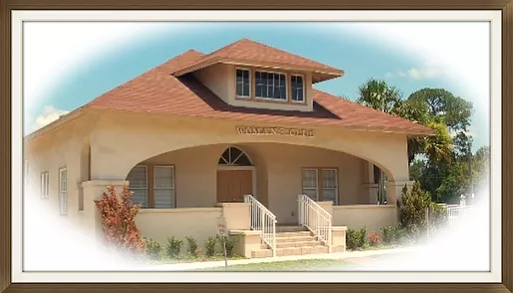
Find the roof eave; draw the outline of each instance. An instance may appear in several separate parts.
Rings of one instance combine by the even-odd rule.
[[[238,59],[224,58],[215,58],[210,60],[206,60],[197,64],[178,70],[173,73],[173,75],[178,77],[219,63],[243,66],[249,66],[273,68],[278,69],[293,70],[308,71],[326,76],[330,77],[316,82],[318,82],[334,78],[340,77],[344,75],[344,71],[339,69],[329,69],[309,67],[300,66],[281,63],[259,62]]]

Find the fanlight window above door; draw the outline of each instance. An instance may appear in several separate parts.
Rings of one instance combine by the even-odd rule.
[[[251,160],[249,158],[245,152],[238,148],[234,147],[228,147],[223,153],[220,158],[218,162],[219,165],[223,165],[244,166],[252,166]]]

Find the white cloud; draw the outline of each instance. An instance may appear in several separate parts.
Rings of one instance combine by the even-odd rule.
[[[52,105],[49,105],[44,107],[42,113],[38,116],[36,117],[34,122],[33,123],[33,129],[34,131],[43,127],[52,122],[56,120],[62,115],[68,114],[69,112],[70,111],[57,109]]]
[[[423,68],[411,68],[405,71],[403,70],[398,70],[395,72],[389,72],[384,76],[389,77],[406,77],[417,80],[424,79],[429,79],[433,78],[438,77],[442,74],[442,72],[439,68],[431,67],[425,67]]]
[[[349,28],[347,24],[341,26],[351,33],[358,34],[359,37],[364,36],[402,54],[417,58],[423,61],[421,67],[400,71],[390,72],[385,76],[390,77],[394,76],[416,78],[428,78],[436,75],[445,77],[451,80],[463,91],[461,95],[475,103],[476,113],[488,117],[490,106],[490,27],[488,22],[391,22],[377,23],[352,23]]]

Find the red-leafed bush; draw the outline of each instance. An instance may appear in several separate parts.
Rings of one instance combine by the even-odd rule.
[[[371,246],[373,246],[379,243],[381,239],[381,235],[377,232],[372,232],[368,234],[368,239]]]
[[[113,185],[108,185],[108,193],[103,193],[100,199],[95,201],[96,207],[98,208],[102,218],[104,235],[107,243],[126,251],[136,253],[143,253],[146,249],[146,244],[135,224],[135,218],[141,206],[132,204],[131,197],[132,193],[125,184],[120,197],[118,196]]]

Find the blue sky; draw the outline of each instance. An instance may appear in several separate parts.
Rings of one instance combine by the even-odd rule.
[[[56,111],[64,113],[72,110],[86,103],[101,94],[119,85],[189,49],[193,49],[206,53],[210,52],[244,37],[276,47],[344,70],[346,74],[340,78],[316,84],[316,88],[337,95],[343,95],[354,101],[357,97],[358,87],[371,78],[382,79],[401,90],[405,99],[413,92],[426,87],[445,88],[457,96],[471,100],[466,91],[467,85],[463,82],[448,78],[442,67],[431,64],[415,53],[397,49],[392,42],[383,42],[381,38],[373,38],[371,34],[358,33],[358,29],[351,24],[313,23],[235,23],[159,23],[157,28],[150,28],[116,45],[112,45],[110,49],[83,60],[79,60],[67,69],[66,74],[52,80],[52,84],[44,90],[30,94],[31,100],[36,102],[25,108],[25,115],[30,118]],[[474,149],[480,146],[489,144],[489,115],[480,112],[474,115],[471,131],[475,139]],[[25,129],[30,132],[33,122],[25,119]],[[25,80],[25,84],[29,84],[30,80]],[[26,71],[31,69],[27,64]]]

